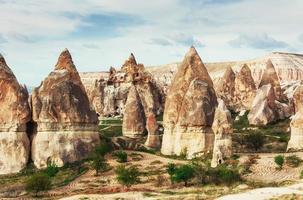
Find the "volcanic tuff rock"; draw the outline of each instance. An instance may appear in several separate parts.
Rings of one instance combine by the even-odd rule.
[[[98,129],[98,121],[96,112],[92,110],[89,105],[89,101],[84,88],[70,54],[66,48],[61,54],[53,72],[51,72],[38,88],[35,88],[32,94],[32,109],[34,122],[37,123],[37,130],[33,137],[32,146],[32,159],[38,168],[46,167],[48,161],[56,163],[58,166],[62,166],[66,163],[74,162],[87,157],[89,153],[99,141]]]
[[[277,100],[280,101],[284,101],[286,100],[286,96],[284,96],[281,88],[280,81],[279,77],[278,76],[274,67],[274,66],[270,60],[268,60],[266,64],[266,68],[264,72],[263,73],[261,80],[259,84],[259,88],[263,86],[264,85],[271,84],[274,90],[275,95]]]
[[[18,82],[16,78],[11,70],[7,65],[3,56],[0,53],[0,114],[1,112],[0,119],[0,174],[5,174],[14,173],[18,172],[24,168],[28,162],[30,145],[29,139],[26,132],[26,124],[30,121],[31,117],[30,108],[28,102],[28,93],[25,87],[22,87]]]
[[[126,102],[124,115],[123,118],[123,124],[122,129],[123,135],[132,138],[138,138],[143,136],[144,135],[145,127],[145,116],[143,107],[139,95],[135,86],[132,86],[128,94],[127,102]]]
[[[234,106],[234,100],[235,82],[235,74],[232,69],[231,67],[228,67],[225,72],[223,77],[219,80],[218,84],[216,84],[215,88],[217,96],[217,97],[222,99],[227,107],[231,110]]]
[[[253,100],[256,94],[256,88],[255,83],[251,75],[251,71],[248,66],[244,64],[240,71],[236,76],[235,81],[235,90],[234,94],[235,102],[236,111],[246,110],[250,110],[252,103]]]
[[[147,114],[146,123],[146,128],[148,132],[148,136],[146,142],[145,141],[145,146],[152,148],[159,148],[161,145],[161,139],[158,131],[159,127],[158,123],[157,122],[156,117],[154,113],[151,112]]]
[[[165,105],[163,126],[164,124],[164,132],[161,151],[164,155],[179,155],[182,153],[186,153],[189,158],[194,156],[195,153],[204,152],[212,150],[214,136],[211,127],[217,102],[215,92],[213,88],[213,83],[202,61],[194,47],[191,47],[189,51],[186,55],[182,63],[179,67],[175,75],[167,96]]]
[[[291,135],[290,139],[288,143],[287,150],[289,151],[302,150],[303,148],[303,103],[302,105],[303,99],[303,86],[301,85],[296,88],[294,95],[294,99],[296,114],[294,115],[290,124],[291,130]]]
[[[216,108],[214,120],[212,127],[212,129],[215,135],[213,154],[211,165],[213,167],[215,167],[220,164],[224,162],[224,159],[229,157],[232,156],[232,136],[233,130],[231,113],[230,112],[225,105],[223,100],[219,99],[218,100],[218,107]]]

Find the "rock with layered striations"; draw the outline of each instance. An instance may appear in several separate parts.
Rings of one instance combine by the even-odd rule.
[[[225,72],[223,76],[219,81],[215,88],[217,96],[217,97],[222,99],[227,107],[230,109],[233,109],[234,105],[234,100],[235,82],[235,74],[231,67],[228,67]]]
[[[132,138],[139,138],[144,136],[145,126],[145,116],[143,107],[137,90],[135,86],[132,86],[128,94],[127,102],[126,102],[124,114],[123,119],[122,131],[124,136]]]
[[[68,50],[64,50],[60,56],[54,70],[45,79],[38,88],[35,88],[32,95],[32,111],[34,123],[37,123],[37,129],[32,141],[32,159],[35,165],[39,168],[43,168],[47,166],[47,162],[52,162],[60,166],[86,158],[94,147],[99,143],[98,126],[98,120],[96,112],[90,108],[89,101],[86,93],[70,54]]]
[[[146,142],[145,141],[145,146],[156,149],[160,147],[161,145],[161,139],[159,133],[159,126],[157,122],[156,117],[154,113],[151,112],[147,114],[146,123],[146,128],[148,132],[148,136]]]
[[[263,73],[261,80],[259,84],[259,88],[265,85],[270,84],[271,84],[274,90],[275,95],[277,100],[280,101],[284,101],[286,100],[286,96],[283,94],[280,83],[280,79],[277,74],[274,66],[270,60],[268,60],[266,64],[266,68],[264,72]]]
[[[216,167],[218,165],[223,163],[225,158],[229,158],[232,154],[232,136],[233,130],[231,113],[230,112],[225,105],[223,100],[219,99],[218,100],[218,107],[216,108],[214,120],[212,127],[212,129],[215,135],[213,154],[211,165],[212,167]]]
[[[199,152],[206,152],[212,150],[214,137],[211,127],[217,102],[216,95],[213,87],[213,83],[202,61],[194,47],[191,47],[189,51],[186,55],[182,63],[179,67],[175,75],[167,96],[165,105],[163,126],[164,124],[164,132],[161,151],[164,155],[179,155],[182,153],[186,153],[189,159]]]
[[[236,111],[246,110],[250,110],[254,98],[256,94],[256,86],[251,74],[251,71],[247,65],[245,64],[236,76],[235,81],[235,89],[234,96],[235,106]]]
[[[11,70],[7,65],[3,56],[0,53],[0,114],[0,174],[16,173],[23,169],[26,165],[28,161],[29,156],[30,144],[29,139],[26,132],[26,124],[30,121],[31,117],[30,108],[28,102],[28,93],[25,87],[22,87],[18,82],[16,78]]]

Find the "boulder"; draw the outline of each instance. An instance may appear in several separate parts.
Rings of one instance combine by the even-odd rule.
[[[88,98],[69,51],[67,49],[62,52],[54,69],[45,79],[40,86],[34,89],[32,95],[32,111],[33,121],[37,124],[37,129],[33,135],[32,144],[32,159],[37,168],[42,168],[46,167],[48,162],[52,162],[62,167],[65,163],[71,163],[86,158],[93,149],[99,143],[98,126],[98,120],[96,112],[91,109]]]
[[[218,98],[220,98],[224,101],[226,106],[230,109],[233,109],[234,105],[234,101],[235,83],[235,74],[231,67],[228,67],[225,72],[223,76],[219,81],[215,88],[216,92]]]
[[[256,86],[251,74],[251,70],[249,68],[246,64],[244,64],[239,72],[236,76],[235,81],[235,90],[234,94],[235,108],[236,111],[246,110],[250,110],[251,106],[256,94]]]
[[[261,80],[259,84],[259,88],[265,85],[271,84],[273,88],[276,98],[279,101],[283,101],[287,100],[286,96],[283,94],[280,83],[280,79],[277,74],[273,64],[272,64],[271,60],[268,60],[266,64],[266,68],[263,73]]]
[[[213,83],[202,61],[195,48],[191,47],[177,71],[168,92],[165,104],[164,117],[163,123],[164,127],[164,132],[161,151],[164,155],[179,155],[185,153],[189,159],[198,153],[208,152],[212,150],[214,137],[211,127],[217,103],[216,95],[213,87]]]
[[[128,94],[128,97],[126,102],[124,114],[123,119],[123,123],[122,128],[123,136],[126,136],[132,138],[140,138],[144,136],[145,130],[145,115],[143,107],[139,95],[135,86],[132,86]]]
[[[213,155],[212,159],[211,164],[212,167],[216,167],[218,165],[223,163],[225,158],[228,158],[232,156],[232,136],[233,130],[231,113],[230,112],[225,105],[223,100],[219,99],[218,100],[218,107],[216,108],[214,120],[212,127],[215,136],[214,143]]]
[[[0,174],[5,174],[16,173],[22,170],[26,165],[28,161],[30,149],[30,144],[28,136],[26,132],[27,130],[27,123],[31,120],[31,116],[30,109],[28,102],[28,94],[27,89],[19,84],[16,78],[11,70],[7,65],[3,56],[0,53],[0,114]]]

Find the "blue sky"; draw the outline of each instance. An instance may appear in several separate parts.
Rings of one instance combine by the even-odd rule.
[[[64,48],[68,48],[72,54],[75,63],[79,71],[103,71],[108,70],[110,66],[119,67],[132,51],[139,62],[146,66],[170,63],[180,61],[190,46],[195,45],[204,62],[239,60],[257,57],[273,51],[279,51],[303,53],[303,0],[297,0],[197,0],[156,0],[150,1],[132,0],[0,0],[0,52],[4,56],[20,82],[32,86],[37,86],[53,68],[60,53]]]

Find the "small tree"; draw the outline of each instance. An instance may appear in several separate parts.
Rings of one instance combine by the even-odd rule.
[[[108,164],[103,156],[97,155],[95,155],[93,159],[93,166],[96,172],[97,177],[98,176],[100,171],[102,171],[106,170],[106,169],[108,166]]]
[[[246,142],[248,146],[248,147],[252,148],[256,151],[257,151],[262,148],[265,142],[265,138],[263,134],[262,133],[257,131],[257,132],[254,131],[253,133],[249,133],[246,137]]]
[[[291,167],[297,167],[302,163],[302,159],[295,155],[289,155],[291,156],[287,156],[286,159],[286,164]]]
[[[174,163],[170,163],[167,165],[167,169],[166,170],[170,177],[171,183],[173,183],[173,176],[175,173],[176,169],[176,165]]]
[[[193,167],[191,165],[187,164],[183,165],[182,165],[176,169],[174,174],[173,176],[173,180],[177,182],[184,182],[185,187],[186,186],[188,185],[188,181],[194,177],[194,172],[195,172]]]
[[[118,151],[116,152],[112,155],[116,157],[118,162],[120,163],[124,163],[127,162],[127,157],[128,157],[126,152],[122,151]]]
[[[51,187],[51,179],[47,174],[43,173],[39,173],[31,176],[26,182],[26,191],[35,193],[35,196],[37,196],[39,192],[44,191],[46,191],[50,189]]]
[[[284,162],[284,156],[280,155],[276,155],[278,156],[275,156],[274,160],[277,165],[278,165],[278,169],[282,169]]]
[[[137,167],[131,166],[127,168],[125,165],[120,165],[116,168],[115,172],[117,177],[116,177],[119,183],[127,187],[130,187],[135,184],[139,182],[140,182],[140,172]]]
[[[108,153],[112,151],[112,149],[111,145],[103,141],[104,142],[102,142],[95,148],[95,152],[94,153],[101,156],[104,156]]]

